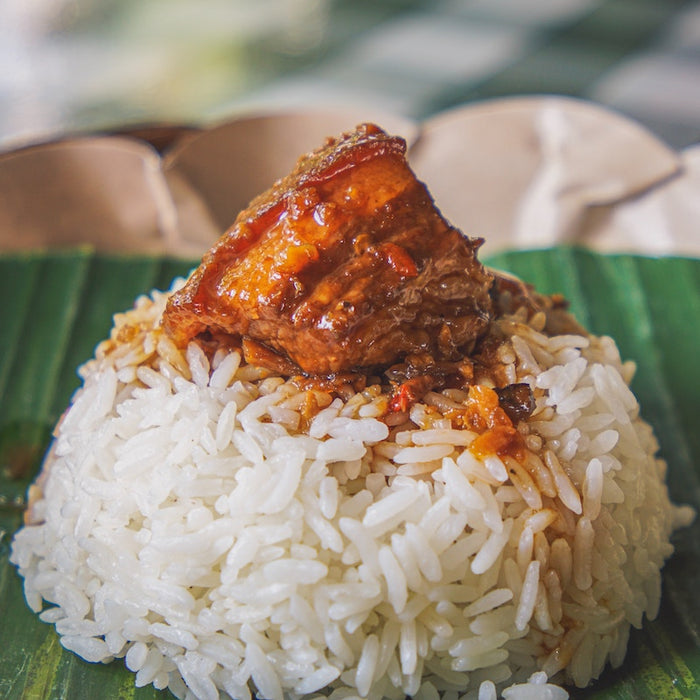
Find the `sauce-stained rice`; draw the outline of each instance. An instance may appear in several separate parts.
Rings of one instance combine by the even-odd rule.
[[[182,352],[157,328],[168,295],[155,293],[115,319],[115,330],[80,372],[84,382],[57,429],[56,439],[35,488],[27,525],[14,538],[11,558],[24,578],[26,599],[43,620],[54,624],[64,646],[91,662],[123,658],[139,686],[168,687],[178,698],[278,698],[320,693],[336,698],[480,698],[567,697],[566,691],[546,681],[586,686],[609,662],[615,667],[623,662],[630,627],[657,615],[661,590],[660,568],[672,552],[670,533],[693,518],[690,510],[670,504],[655,440],[628,386],[634,368],[622,362],[612,339],[578,335],[547,336],[521,313],[494,321],[508,338],[499,351],[507,377],[530,386],[536,406],[503,450],[485,454],[469,448],[483,433],[455,422],[455,408],[467,404],[468,392],[454,389],[428,393],[402,414],[386,419],[388,396],[375,386],[341,399],[314,387],[301,391],[295,383],[245,363],[236,352],[219,350],[211,362],[195,343]]]

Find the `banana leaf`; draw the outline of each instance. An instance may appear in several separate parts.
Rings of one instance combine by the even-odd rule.
[[[9,700],[166,699],[169,692],[134,687],[134,678],[120,659],[108,665],[87,663],[63,649],[52,626],[40,622],[24,603],[20,578],[8,560],[11,535],[21,525],[26,489],[38,470],[53,427],[80,382],[75,369],[92,355],[95,344],[107,335],[113,313],[129,308],[136,297],[152,288],[166,289],[174,276],[186,274],[192,262],[157,258],[104,256],[87,249],[61,253],[16,254],[0,257],[0,697]],[[565,294],[579,320],[594,333],[614,336],[625,359],[634,359],[638,368],[633,384],[645,418],[653,424],[668,466],[668,483],[673,500],[700,508],[700,430],[696,427],[700,393],[700,260],[673,258],[656,259],[624,255],[606,256],[575,248],[499,254],[486,261],[493,266],[514,273],[544,292]],[[633,631],[626,660],[620,669],[609,669],[588,689],[570,689],[572,699],[625,700],[635,698],[700,698],[700,536],[700,522],[674,535],[676,551],[664,570],[664,597],[658,618]]]

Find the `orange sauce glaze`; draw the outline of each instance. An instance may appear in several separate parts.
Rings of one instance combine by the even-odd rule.
[[[487,328],[492,304],[489,294],[492,277],[475,258],[481,239],[469,239],[447,223],[436,208],[424,184],[417,180],[405,159],[406,142],[371,125],[365,125],[301,159],[292,172],[254,200],[206,255],[183,289],[170,296],[163,318],[163,328],[180,348],[194,338],[204,343],[221,333],[253,341],[291,362],[299,374],[327,376],[390,365],[411,353],[429,352],[439,359],[455,359],[458,349],[469,349]],[[269,353],[255,353],[273,370],[280,366]]]
[[[479,434],[468,448],[476,458],[482,459],[490,455],[510,456],[519,461],[523,461],[525,454],[525,446],[524,439],[499,403],[498,395],[494,389],[480,385],[473,385],[469,387],[468,397],[464,409],[455,409],[450,416],[454,426],[472,430]]]

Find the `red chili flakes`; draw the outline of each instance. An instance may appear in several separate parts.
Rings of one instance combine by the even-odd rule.
[[[396,387],[389,402],[388,411],[392,413],[398,413],[407,412],[411,407],[415,403],[423,397],[427,391],[429,391],[433,384],[433,379],[427,375],[423,375],[407,380]]]

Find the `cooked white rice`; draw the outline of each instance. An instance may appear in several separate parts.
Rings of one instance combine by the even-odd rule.
[[[692,517],[691,510],[670,504],[655,440],[628,386],[634,367],[622,363],[612,339],[573,335],[548,337],[541,332],[542,318],[509,317],[498,322],[510,339],[499,351],[512,382],[528,382],[537,398],[533,416],[518,425],[528,447],[527,459],[476,458],[468,448],[476,434],[454,428],[445,414],[466,398],[461,391],[430,393],[391,429],[382,420],[388,400],[375,387],[341,400],[319,390],[300,391],[293,383],[243,363],[237,353],[218,352],[211,364],[194,343],[182,354],[156,329],[167,295],[155,293],[116,318],[113,333],[81,371],[84,382],[57,429],[55,442],[33,492],[28,524],[14,538],[11,559],[20,569],[29,606],[57,628],[63,646],[93,663],[122,658],[140,686],[168,687],[178,698],[280,698],[322,693],[331,697],[476,699],[565,698],[567,693],[546,680],[585,686],[609,663],[618,667],[624,657],[630,627],[657,615],[661,590],[660,568],[671,553],[670,533]]]

